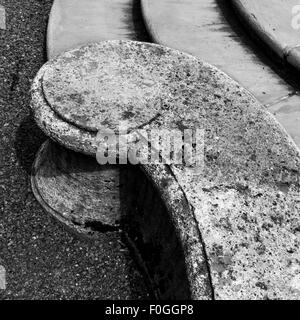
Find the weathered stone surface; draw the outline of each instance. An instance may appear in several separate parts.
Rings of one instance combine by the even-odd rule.
[[[193,298],[203,298],[203,282],[206,276],[210,276],[214,299],[227,299],[300,298],[299,283],[300,268],[299,263],[299,205],[299,172],[300,156],[297,147],[271,114],[249,93],[226,75],[215,68],[191,56],[169,49],[154,45],[120,41],[114,41],[93,45],[70,52],[50,63],[43,70],[51,73],[56,68],[59,75],[62,63],[72,62],[91,51],[102,57],[105,50],[126,58],[120,59],[119,70],[128,70],[125,64],[132,65],[131,57],[135,57],[135,62],[144,68],[135,70],[140,74],[132,76],[132,81],[144,78],[144,69],[151,70],[151,77],[155,78],[162,89],[157,92],[161,100],[160,109],[154,104],[143,110],[151,115],[159,110],[157,116],[142,125],[143,129],[180,129],[184,128],[205,130],[205,166],[202,172],[196,168],[184,166],[145,165],[141,166],[159,190],[169,210],[176,221],[176,229],[186,249],[189,274],[193,291]],[[94,150],[86,148],[93,145],[92,133],[65,122],[41,99],[37,84],[42,78],[41,73],[35,83],[33,108],[39,124],[53,138],[62,142],[66,137],[72,137],[73,133],[77,140],[65,143],[75,149]],[[123,113],[131,111],[135,115],[126,119],[133,129],[140,122],[136,123],[135,110],[142,110],[142,100],[136,99],[136,105],[128,104],[125,98]],[[182,227],[194,219],[198,222],[199,234],[191,239],[187,226],[182,233]],[[203,260],[201,245],[206,258],[208,274],[200,272],[196,265]],[[175,196],[175,189],[182,193],[189,203],[190,211]],[[137,98],[144,89],[146,94],[149,89],[141,80]],[[116,123],[108,121],[101,125],[115,129]],[[112,110],[106,109],[102,116],[108,116]],[[113,119],[117,119],[120,114],[120,109],[116,108],[117,114]],[[115,83],[108,78],[106,85]],[[59,123],[65,124],[62,131]],[[51,115],[55,115],[54,126]],[[119,96],[121,104],[123,96]],[[84,137],[79,136],[81,131]],[[82,142],[82,146],[76,145]]]
[[[67,150],[55,143],[48,140],[43,145],[37,155],[32,171],[31,180],[34,194],[44,208],[65,225],[74,230],[80,234],[93,237],[97,237],[97,231],[101,231],[110,230],[110,227],[119,227],[121,221],[120,187],[120,171],[116,170],[116,166],[100,166],[94,158],[73,152]]]
[[[144,46],[140,44],[125,43],[121,47],[112,42],[107,42],[104,44],[92,45],[66,53],[55,62],[53,68],[48,68],[43,77],[43,92],[51,108],[67,121],[87,130],[96,131],[104,127],[117,129],[120,123],[128,124],[128,129],[133,129],[142,126],[158,115],[161,107],[161,102],[165,85],[168,68],[172,65],[172,61],[164,66],[159,60],[161,55],[152,54],[154,50],[162,50],[161,54],[165,54],[169,51],[151,46]]]
[[[103,223],[114,225],[118,215],[112,217],[112,213],[119,213],[120,197],[120,187],[117,182],[120,175],[120,168],[116,166],[98,166],[95,160],[87,160],[76,163],[80,167],[81,175],[77,175],[78,168],[70,168],[71,173],[57,169],[55,166],[61,156],[49,157],[50,152],[44,152],[42,157],[43,148],[49,151],[50,147],[43,146],[36,160],[37,173],[32,179],[36,195],[44,208],[57,218],[81,233],[91,234],[91,228],[86,226],[86,222],[91,221],[91,214],[95,224]],[[115,39],[125,39],[145,41],[148,37],[142,21],[138,2],[127,0],[54,0],[48,22],[47,45],[47,51],[48,59],[52,59],[63,52],[85,44],[99,41]],[[91,142],[94,137],[93,133],[84,132],[73,126],[68,126],[53,113],[45,107],[44,98],[42,94],[35,92],[34,97],[40,107],[40,116],[35,117],[44,131],[54,139],[68,148],[88,154],[95,154],[95,149]],[[90,179],[91,184],[97,185],[98,198],[84,195],[89,190],[80,186],[85,179]],[[84,163],[94,161],[95,178],[99,180],[103,179],[108,184],[92,182],[90,178],[90,169]],[[88,210],[72,210],[79,207],[80,202],[82,207],[89,206]],[[43,173],[51,168],[53,170],[50,176]],[[81,158],[80,154],[72,157],[72,152],[68,152],[71,158]],[[41,90],[39,83],[36,84],[37,91]],[[43,123],[49,123],[46,128]],[[74,183],[78,191],[74,190]],[[106,212],[107,216],[101,214]],[[74,219],[79,223],[75,224]],[[68,153],[65,149],[64,154]]]
[[[157,189],[170,215],[170,221],[173,225],[178,238],[181,243],[181,247],[185,257],[185,265],[186,275],[189,281],[190,297],[195,300],[210,300],[214,299],[214,289],[211,277],[209,263],[206,252],[205,243],[203,239],[194,213],[194,209],[187,198],[184,190],[177,180],[171,168],[167,165],[149,165],[141,167],[147,176]],[[149,232],[152,224],[144,223],[141,228]],[[169,246],[169,240],[166,240],[164,245]],[[172,267],[173,261],[169,263]],[[182,261],[178,260],[179,264]]]
[[[122,203],[127,209],[124,216],[125,230],[134,242],[141,258],[147,269],[156,296],[161,299],[196,299],[207,300],[212,299],[213,293],[208,265],[205,255],[205,249],[202,243],[196,219],[181,187],[173,177],[169,166],[154,166],[143,167],[143,172],[138,166],[126,166],[127,170],[122,170],[120,181],[126,191]]]
[[[44,133],[60,144],[69,149],[89,155],[95,155],[97,149],[96,144],[96,133],[91,132],[79,129],[79,128],[68,123],[60,118],[49,106],[44,96],[42,88],[42,80],[44,73],[47,68],[51,68],[52,63],[48,61],[40,70],[33,81],[31,93],[32,91],[31,108],[32,108],[35,120]]]
[[[204,173],[196,176],[193,169],[178,166],[172,168],[176,178],[184,191],[194,210],[205,245],[210,267],[215,296],[216,299],[284,299],[299,298],[298,282],[299,276],[299,231],[298,233],[300,203],[299,192],[299,154],[293,144],[276,123],[263,109],[259,110],[255,103],[230,104],[226,107],[223,99],[222,107],[213,103],[207,89],[208,104],[203,108],[207,111],[205,120],[197,125],[206,129],[206,164]],[[166,176],[160,176],[161,184],[165,184]]]

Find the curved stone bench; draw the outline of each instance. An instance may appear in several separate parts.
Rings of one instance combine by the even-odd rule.
[[[141,0],[144,19],[149,32],[154,42],[189,53],[221,69],[247,89],[263,104],[272,112],[298,145],[300,147],[300,108],[300,97],[296,91],[300,89],[288,83],[298,83],[298,79],[290,79],[286,82],[291,74],[284,74],[280,68],[273,65],[244,31],[241,27],[233,9],[230,5],[230,1],[206,0],[194,0],[190,1],[178,0],[162,0],[158,1],[146,0]],[[258,7],[263,3],[283,2],[278,0],[270,1],[249,1]]]
[[[299,14],[300,10],[295,7],[300,5],[298,0],[264,0],[260,1],[242,0],[233,0],[233,3],[242,19],[242,22],[258,35],[282,60],[287,61],[295,67],[300,69],[299,32],[300,27],[299,23],[300,21]]]
[[[97,145],[96,132],[104,128],[115,130],[119,120],[131,128],[130,143],[134,147],[136,129],[205,129],[205,165],[203,169],[187,165],[141,164],[137,167],[124,166],[122,205],[127,213],[124,227],[137,248],[159,297],[168,298],[216,299],[297,299],[300,295],[300,282],[298,261],[300,220],[299,173],[300,155],[293,142],[273,117],[244,89],[219,70],[189,55],[157,45],[126,41],[108,41],[73,50],[46,64],[37,75],[32,88],[32,107],[37,123],[50,138],[70,150],[95,156]],[[101,226],[110,225],[118,219],[115,215],[101,209],[101,195],[96,193],[103,180],[100,166],[73,152],[57,151],[58,145],[46,143],[38,154],[32,177],[33,188],[41,204],[50,212],[82,233],[95,221]],[[67,173],[62,169],[67,162],[69,169]],[[148,179],[144,179],[139,168],[145,173]],[[75,222],[71,216],[79,218]],[[154,189],[148,186],[150,181]]]
[[[141,41],[145,37],[144,30],[140,27],[139,16],[135,17],[137,9],[131,0],[54,0],[49,19],[47,37],[47,53],[49,59],[53,58],[65,51],[90,43],[99,41],[119,39],[137,40]]]

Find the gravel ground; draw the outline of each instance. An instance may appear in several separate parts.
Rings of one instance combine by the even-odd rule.
[[[36,73],[46,59],[45,50],[45,42],[46,26],[52,0],[0,0],[0,5],[5,6],[7,18],[7,30],[0,30],[0,265],[6,269],[7,279],[7,290],[0,290],[0,299],[147,299],[149,294],[144,281],[121,238],[119,232],[102,234],[97,242],[79,239],[70,234],[59,224],[42,210],[34,198],[30,188],[29,179],[30,169],[36,152],[45,138],[35,125],[29,112],[30,84]]]

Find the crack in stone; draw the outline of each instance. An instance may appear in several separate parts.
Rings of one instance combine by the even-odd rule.
[[[233,190],[237,191],[241,193],[247,193],[245,192],[249,191],[249,186],[245,186],[241,184],[237,184],[235,185],[231,185],[233,186],[227,185],[220,185],[208,188],[203,188],[201,189],[205,192],[214,192],[212,191],[223,189],[221,188],[228,190]]]
[[[155,116],[145,123],[137,127],[137,129],[141,129],[148,125],[150,125],[162,115],[160,112],[155,115]],[[130,131],[129,133],[131,133]]]

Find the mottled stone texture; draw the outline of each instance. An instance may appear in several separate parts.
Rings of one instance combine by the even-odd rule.
[[[125,41],[112,41],[92,45],[71,51],[46,65],[37,77],[33,89],[33,107],[38,124],[50,137],[72,149],[91,154],[95,152],[94,131],[102,127],[116,129],[118,121],[124,121],[133,130],[138,127],[146,129],[205,129],[205,165],[203,170],[182,165],[142,165],[148,177],[159,191],[168,211],[184,250],[187,274],[194,299],[208,297],[219,299],[300,299],[300,270],[299,255],[300,235],[299,231],[300,221],[299,173],[300,155],[294,143],[278,123],[255,98],[226,75],[215,68],[191,56],[161,46]],[[212,295],[205,294],[208,281]],[[41,81],[48,103],[41,94]],[[92,70],[90,80],[88,70]],[[83,83],[80,88],[81,75]],[[124,79],[124,91],[122,85]]]
[[[59,145],[48,140],[41,148],[36,158],[32,172],[32,185],[35,196],[47,211],[64,224],[78,233],[92,237],[97,237],[97,231],[113,230],[114,227],[119,227],[121,218],[121,213],[119,197],[120,187],[120,173],[114,165],[100,166],[94,158],[67,150]]]

